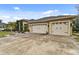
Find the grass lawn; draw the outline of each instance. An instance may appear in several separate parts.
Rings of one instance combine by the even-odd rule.
[[[11,32],[4,31],[0,31],[0,37],[5,37],[7,35],[11,34]]]

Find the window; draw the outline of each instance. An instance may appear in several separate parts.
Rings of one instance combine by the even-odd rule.
[[[58,24],[58,23],[59,22],[55,23]]]
[[[52,24],[54,24],[53,22]]]
[[[59,23],[62,24],[62,22]]]
[[[68,24],[68,22],[64,22],[64,24]]]

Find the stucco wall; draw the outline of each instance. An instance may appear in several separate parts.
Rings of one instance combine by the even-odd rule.
[[[62,22],[66,22],[66,26],[63,26],[63,25],[62,23],[63,30],[64,33],[66,31],[68,36],[71,35],[72,35],[72,29],[71,22],[72,24],[72,19],[68,19],[60,20],[62,19],[59,20],[51,21],[44,23],[46,22],[42,23],[33,23],[29,24],[29,29],[31,33],[32,31],[32,26],[40,24],[47,24],[48,28],[48,33],[51,34],[52,34],[52,25],[53,27],[52,23],[57,23]],[[58,25],[56,26],[60,27],[60,25]],[[59,35],[62,34],[61,31]],[[64,27],[68,27],[66,28]],[[40,30],[40,29],[39,28],[39,30]]]

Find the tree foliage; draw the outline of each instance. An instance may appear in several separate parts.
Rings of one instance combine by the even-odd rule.
[[[76,18],[73,22],[73,31],[78,32],[79,32],[79,5],[76,6],[77,13],[78,13]]]
[[[77,19],[73,21],[73,31],[78,32],[79,32],[79,18],[75,18]]]
[[[6,30],[7,30],[11,31],[9,30],[14,31],[16,30],[16,22],[9,22],[6,26]]]

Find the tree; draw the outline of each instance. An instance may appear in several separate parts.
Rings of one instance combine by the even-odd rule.
[[[73,21],[73,31],[78,32],[79,32],[79,19],[77,17],[75,21]]]
[[[73,22],[73,31],[78,32],[79,32],[79,5],[76,5],[77,13],[78,13],[76,18]]]
[[[17,30],[16,29],[16,22],[9,22],[6,26],[6,30],[13,31]]]

